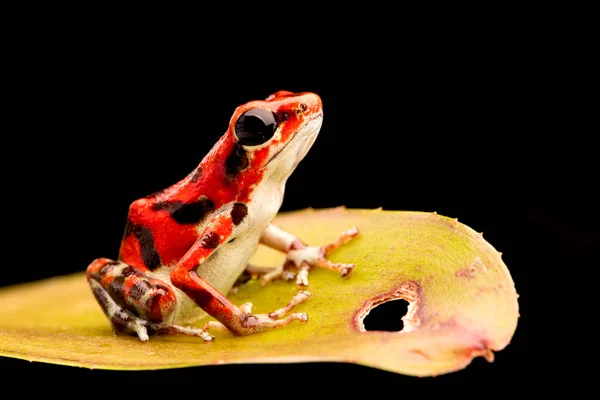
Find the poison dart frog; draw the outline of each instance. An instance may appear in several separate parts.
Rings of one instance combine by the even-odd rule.
[[[209,330],[216,329],[228,331],[235,335],[247,335],[286,326],[294,321],[307,322],[307,313],[290,313],[295,306],[309,299],[311,294],[304,289],[308,284],[308,273],[314,267],[330,269],[347,278],[355,264],[334,263],[326,259],[327,255],[358,235],[358,228],[352,227],[343,233],[332,243],[322,246],[309,246],[293,235],[274,225],[272,221],[282,205],[286,181],[312,146],[321,128],[323,117],[322,103],[319,96],[310,92],[298,93],[279,91],[262,100],[251,101],[236,108],[230,120],[227,130],[196,168],[180,181],[162,191],[134,201],[130,206],[117,260],[98,258],[87,267],[87,280],[96,299],[115,333],[133,335],[146,342],[151,334],[179,334],[195,336],[208,342],[215,339]],[[276,279],[295,279],[299,289],[287,305],[270,313],[253,315],[251,302],[236,307],[226,296],[241,275],[249,273],[260,279],[262,285]],[[247,264],[259,244],[268,246],[286,254],[285,261],[278,267],[268,268]],[[207,314],[215,318],[200,328],[190,325]]]

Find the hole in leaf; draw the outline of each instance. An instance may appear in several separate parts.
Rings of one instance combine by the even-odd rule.
[[[398,299],[385,302],[374,307],[363,320],[364,327],[366,331],[399,331],[403,329],[404,325],[401,318],[405,316],[408,310],[409,302],[402,299]]]

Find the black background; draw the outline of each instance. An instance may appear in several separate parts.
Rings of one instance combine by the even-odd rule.
[[[282,388],[300,376],[329,386],[364,378],[372,387],[457,382],[515,382],[531,374],[531,331],[567,311],[566,301],[577,295],[554,288],[553,299],[538,306],[542,291],[559,282],[562,266],[584,266],[590,248],[598,245],[597,217],[581,218],[579,212],[595,204],[591,192],[563,197],[562,184],[578,189],[581,175],[571,175],[567,167],[588,171],[592,164],[584,148],[575,161],[568,161],[570,131],[578,131],[574,104],[558,94],[566,90],[558,80],[547,86],[551,73],[540,67],[528,46],[510,47],[499,37],[458,45],[440,38],[392,50],[341,51],[321,59],[307,47],[273,48],[248,43],[218,56],[205,54],[201,45],[191,51],[184,46],[154,48],[128,42],[106,42],[101,36],[84,46],[80,41],[52,41],[38,35],[29,48],[16,51],[12,74],[9,113],[14,124],[6,131],[12,142],[3,146],[5,157],[14,157],[5,169],[6,221],[11,237],[7,251],[12,264],[0,274],[0,287],[84,270],[96,256],[116,257],[129,202],[174,183],[193,169],[227,127],[233,108],[249,100],[263,98],[276,90],[313,91],[322,96],[325,118],[318,140],[288,182],[282,210],[344,206],[355,208],[431,211],[454,218],[478,231],[502,253],[519,293],[521,317],[513,342],[490,364],[479,358],[464,370],[433,379],[412,378],[360,366],[326,363],[204,367],[170,371],[128,372],[93,371],[0,358],[0,366],[21,375],[43,374],[93,382],[97,379],[179,382],[228,376],[245,387],[277,377]],[[561,144],[551,137],[560,133]]]

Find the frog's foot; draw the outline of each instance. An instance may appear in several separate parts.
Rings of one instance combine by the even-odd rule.
[[[309,292],[301,290],[296,294],[286,306],[267,314],[251,314],[253,304],[249,302],[238,307],[245,315],[243,324],[245,328],[235,333],[242,335],[261,332],[286,326],[294,321],[307,322],[309,316],[305,313],[292,313],[286,316],[295,306],[308,300],[311,296]],[[203,326],[202,330],[206,331],[212,329],[231,332],[226,326],[217,321],[209,321]]]
[[[338,263],[334,263],[326,259],[328,255],[357,236],[359,232],[358,228],[353,227],[342,233],[334,242],[324,246],[306,246],[298,241],[294,243],[292,249],[288,251],[286,261],[281,265],[268,272],[261,276],[261,285],[264,286],[269,282],[281,278],[289,280],[294,278],[288,270],[293,266],[297,267],[296,284],[300,286],[308,286],[308,273],[314,267],[329,269],[339,273],[344,278],[348,276],[354,270],[355,264]]]

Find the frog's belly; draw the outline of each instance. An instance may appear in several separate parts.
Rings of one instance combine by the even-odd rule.
[[[226,243],[219,247],[219,251],[214,253],[203,263],[198,267],[197,271],[198,275],[226,295],[245,268],[250,258],[258,245],[260,234],[254,235],[246,235],[237,237],[233,243]]]
[[[197,272],[200,277],[208,282],[226,296],[233,285],[246,266],[248,261],[258,245],[260,233],[257,235],[244,235],[236,238],[234,242],[224,244],[203,263],[198,267]],[[180,290],[173,287],[176,293],[178,304],[173,316],[173,323],[178,324],[189,324],[206,316],[206,313],[198,307],[198,305]]]

